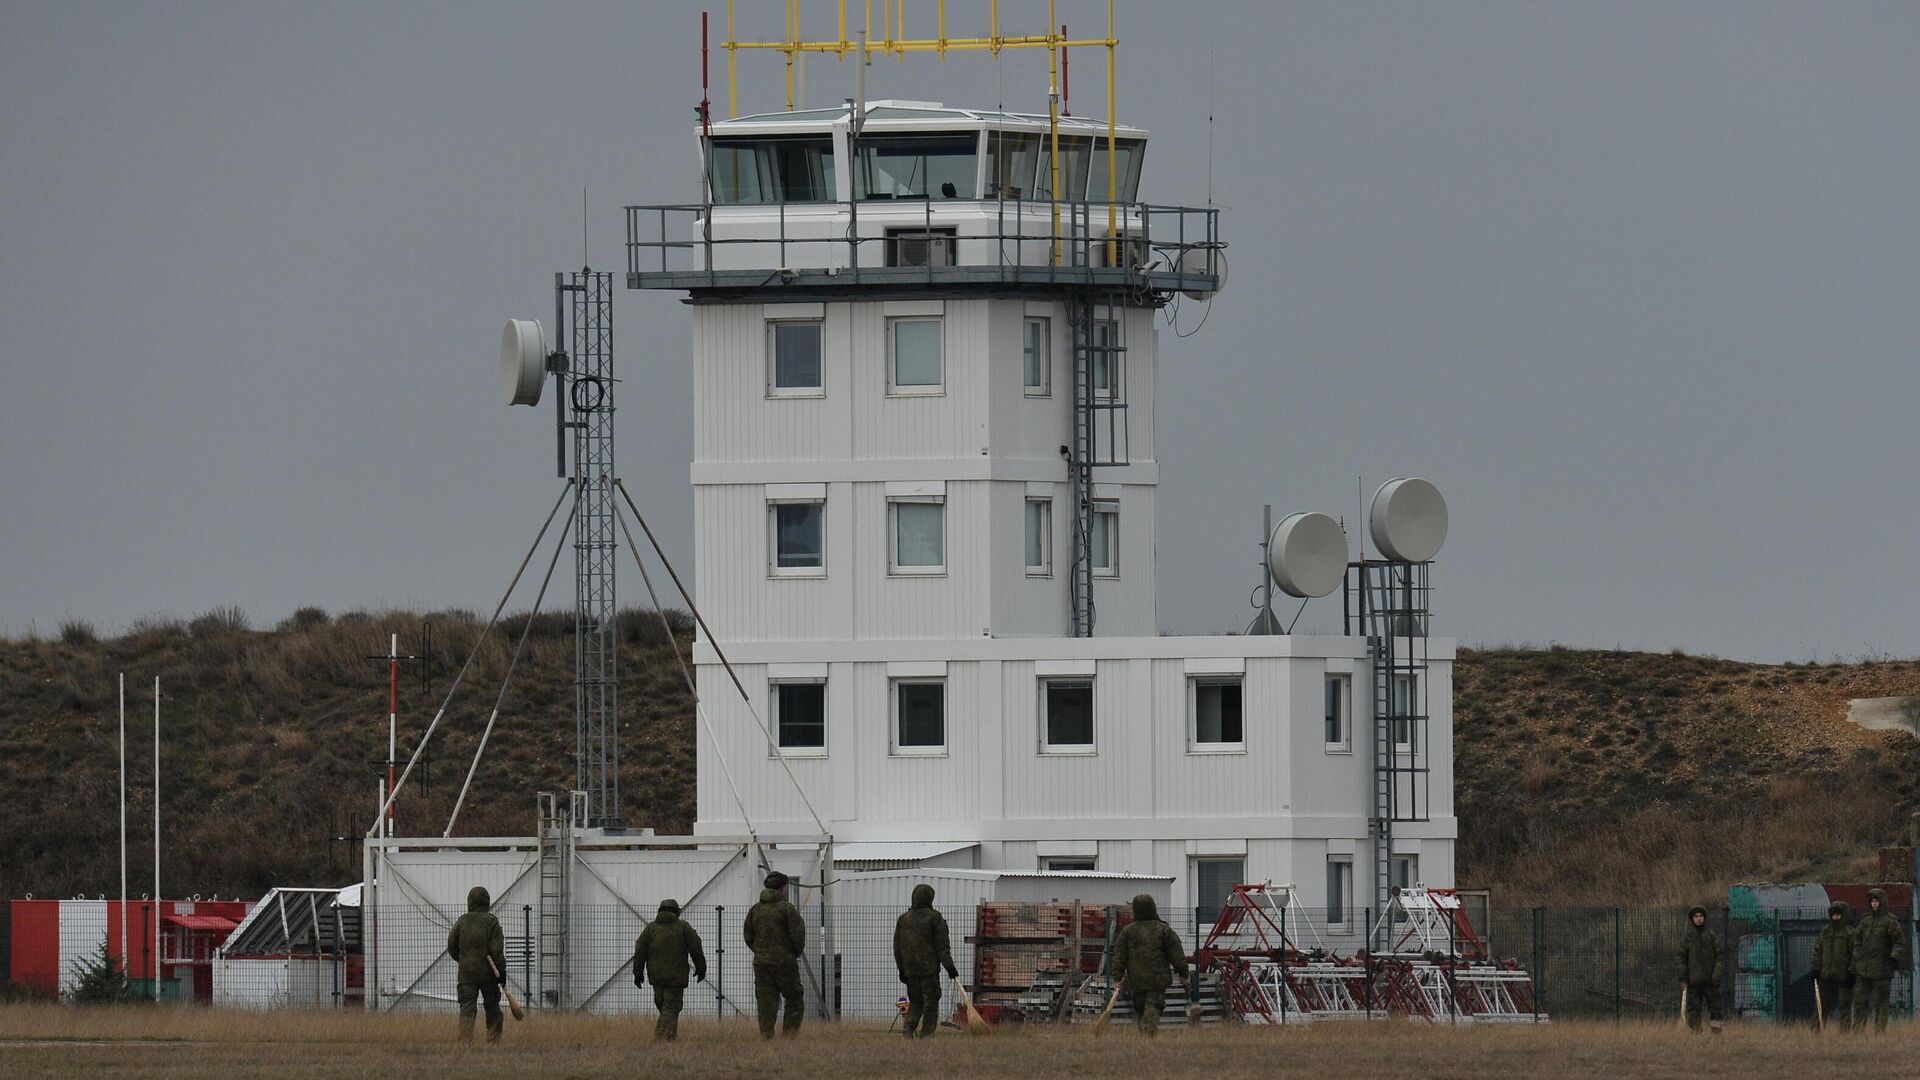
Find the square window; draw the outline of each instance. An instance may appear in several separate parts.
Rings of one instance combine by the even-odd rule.
[[[1025,568],[1029,575],[1050,575],[1052,542],[1051,533],[1051,512],[1052,500],[1044,498],[1028,498],[1025,503]]]
[[[944,572],[944,502],[938,497],[904,498],[889,500],[890,532],[890,571],[895,574],[934,574]]]
[[[784,576],[824,575],[824,501],[812,500],[770,503],[769,510],[771,537],[771,574]]]
[[[899,753],[938,752],[945,750],[944,701],[944,681],[895,681],[894,686],[894,749]]]
[[[769,394],[773,396],[818,396],[822,394],[821,323],[817,320],[802,321],[769,321]]]
[[[916,394],[939,393],[942,389],[942,321],[938,318],[895,318],[888,320],[888,374],[889,392],[895,394]]]
[[[1045,317],[1027,317],[1024,322],[1023,337],[1023,378],[1025,393],[1029,396],[1047,396],[1050,392],[1051,353],[1050,348],[1050,320]]]
[[[1190,713],[1192,717],[1192,743],[1198,749],[1244,748],[1244,735],[1242,705],[1242,680],[1237,677],[1209,677],[1190,680]]]
[[[1117,552],[1118,542],[1118,503],[1096,503],[1089,543],[1089,554],[1092,570],[1096,575],[1118,576]]]
[[[1324,706],[1324,741],[1326,749],[1333,751],[1351,751],[1350,705],[1351,701],[1351,676],[1330,674],[1325,677]]]
[[[772,696],[773,724],[779,748],[783,750],[825,751],[825,683],[818,681],[774,683]]]
[[[1054,873],[1065,872],[1092,872],[1096,870],[1097,862],[1096,858],[1078,857],[1051,857],[1042,860],[1042,871]]]
[[[1338,856],[1327,859],[1327,913],[1326,922],[1329,927],[1345,927],[1349,925],[1349,912],[1353,904],[1353,864],[1350,856]]]
[[[1043,748],[1050,751],[1091,752],[1094,746],[1093,683],[1088,679],[1068,679],[1064,680],[1044,680],[1043,685]]]
[[[1195,901],[1198,918],[1208,923],[1215,921],[1223,909],[1235,885],[1242,883],[1245,875],[1244,857],[1204,858],[1195,860]]]

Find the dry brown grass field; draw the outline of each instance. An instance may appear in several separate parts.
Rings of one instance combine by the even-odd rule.
[[[1237,1027],[1168,1030],[1151,1043],[1122,1026],[1099,1038],[1087,1027],[1001,1030],[982,1038],[951,1031],[930,1042],[912,1043],[871,1025],[809,1023],[797,1040],[763,1043],[748,1022],[684,1021],[679,1044],[652,1046],[649,1020],[570,1016],[508,1021],[506,1039],[497,1046],[457,1044],[452,1015],[367,1015],[354,1013],[234,1012],[189,1008],[77,1008],[35,1004],[0,1006],[0,1075],[11,1077],[144,1077],[407,1078],[707,1076],[810,1076],[831,1078],[914,1076],[1022,1077],[1093,1076],[1534,1077],[1897,1077],[1920,1073],[1920,1026],[1898,1022],[1885,1037],[1818,1035],[1802,1028],[1735,1024],[1720,1038],[1690,1035],[1669,1025],[1584,1023],[1451,1029],[1404,1022],[1329,1024],[1284,1030]]]

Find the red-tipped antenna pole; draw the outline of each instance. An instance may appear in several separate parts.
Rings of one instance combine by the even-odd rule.
[[[1063,41],[1061,48],[1062,115],[1071,117],[1070,100],[1069,61],[1068,55],[1070,50],[1064,43],[1068,35],[1067,24],[1063,23],[1060,28],[1060,34]]]
[[[702,11],[701,16],[701,65],[702,97],[700,105],[700,112],[703,136],[710,136],[709,66],[708,25],[708,12]]]

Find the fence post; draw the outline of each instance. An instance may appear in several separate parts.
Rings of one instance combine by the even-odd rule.
[[[1448,918],[1448,963],[1446,971],[1449,994],[1449,1016],[1450,1024],[1457,1024],[1459,1012],[1456,967],[1458,955],[1456,937],[1456,918]],[[1454,915],[1459,916],[1464,911],[1457,908]]]
[[[716,905],[715,946],[714,981],[716,1018],[723,1018],[722,1005],[724,998],[723,986],[724,964],[724,905]]]
[[[1536,1022],[1546,993],[1544,940],[1545,910],[1544,906],[1536,906],[1532,912],[1532,966],[1534,1014]]]
[[[1622,1012],[1622,979],[1621,962],[1622,958],[1621,937],[1622,917],[1621,908],[1617,906],[1614,909],[1614,991],[1615,1019],[1617,1024],[1620,1020]]]
[[[531,904],[523,904],[523,941],[522,956],[523,978],[523,993],[529,1002],[534,1001],[533,985],[531,978],[531,969],[533,953],[533,947],[531,927]]]
[[[1280,998],[1282,1026],[1286,1025],[1288,1010],[1288,999],[1291,987],[1288,978],[1287,954],[1289,945],[1286,930],[1287,907],[1282,906],[1280,910],[1280,962],[1282,978]],[[1198,938],[1198,926],[1195,933]]]
[[[1734,984],[1737,967],[1736,958],[1737,952],[1730,934],[1730,907],[1722,906],[1722,928],[1721,937],[1723,956],[1722,1003],[1723,1015],[1731,1016],[1737,1000]]]
[[[1774,1019],[1776,1023],[1784,1023],[1787,1019],[1787,996],[1788,992],[1786,959],[1785,955],[1786,938],[1779,908],[1774,908],[1775,972]]]
[[[1366,945],[1363,951],[1364,962],[1363,967],[1364,976],[1363,983],[1363,992],[1367,1017],[1371,1020],[1373,988],[1373,959],[1371,946],[1372,932],[1372,909],[1369,905],[1365,910],[1363,925],[1364,939]]]

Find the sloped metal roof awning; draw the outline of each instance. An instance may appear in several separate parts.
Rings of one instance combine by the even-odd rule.
[[[187,915],[167,914],[162,916],[162,922],[190,930],[230,932],[238,925],[235,921],[224,917],[207,915]]]
[[[868,870],[909,869],[917,867],[927,860],[977,847],[977,842],[965,841],[877,842],[861,842],[836,843],[833,848],[835,865],[840,868]]]

